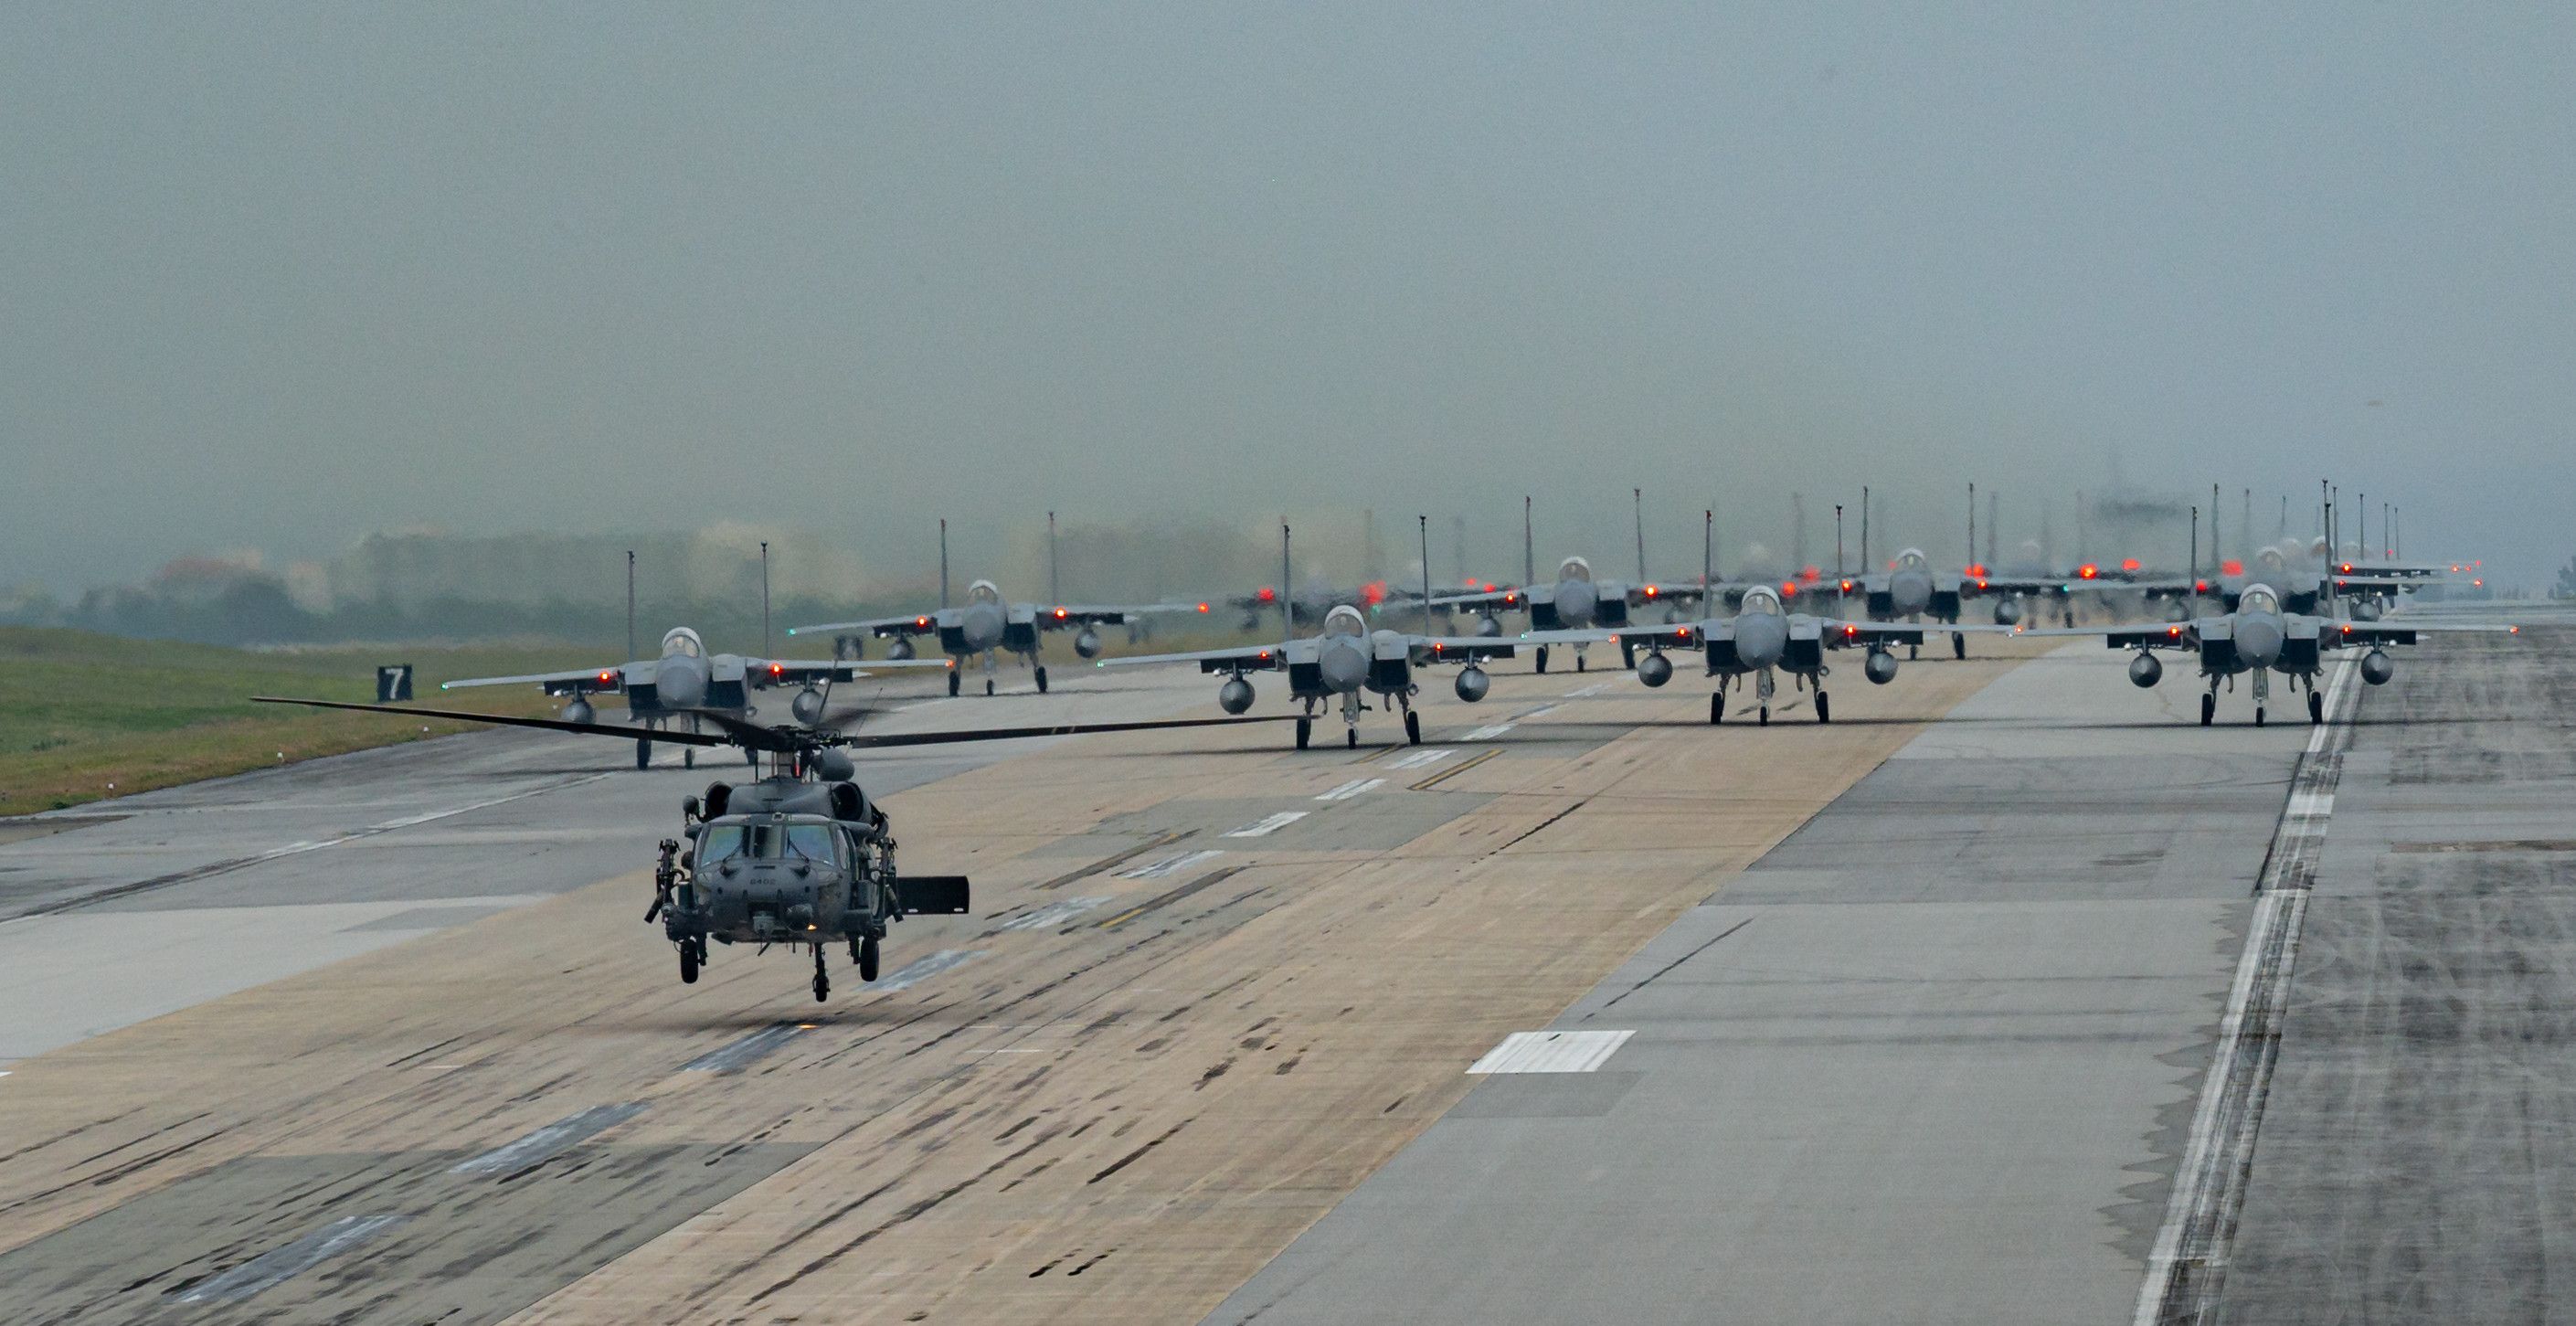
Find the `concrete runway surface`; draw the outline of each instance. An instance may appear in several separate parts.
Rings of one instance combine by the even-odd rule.
[[[2543,1318],[2571,1189],[2553,1147],[2571,1101],[2551,1037],[2569,969],[2557,869],[2576,844],[2544,822],[2570,786],[2564,630],[2414,649],[2389,687],[2354,694],[2329,748],[2342,799],[2320,817],[2306,723],[2251,728],[2240,696],[2204,731],[2188,677],[2136,692],[2111,650],[1980,644],[1969,663],[1923,660],[1880,689],[1843,670],[1829,727],[1790,694],[1769,728],[1705,725],[1705,682],[1510,672],[1473,708],[1426,682],[1426,745],[1372,711],[1359,750],[1288,751],[1286,727],[1110,736],[864,757],[861,779],[891,807],[908,869],[974,875],[977,914],[899,926],[880,982],[810,1001],[803,958],[722,950],[692,988],[642,914],[652,843],[724,762],[638,773],[617,743],[491,733],[348,757],[84,809],[75,828],[0,844],[0,1301],[16,1321],[1908,1321]],[[1213,684],[1193,672],[1064,669],[1049,697],[887,698],[886,728],[1214,714]],[[2248,1119],[2210,1108],[2248,939],[2281,928],[2255,891],[2295,858],[2307,907],[2263,1104]],[[2242,1138],[2251,1168],[2214,1184],[2186,1164]],[[2323,847],[2284,857],[2285,804]],[[2186,1236],[2202,1206],[2227,1214],[2214,1248]]]

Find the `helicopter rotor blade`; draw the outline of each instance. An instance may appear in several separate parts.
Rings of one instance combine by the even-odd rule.
[[[525,717],[475,712],[286,697],[252,696],[253,702],[402,715],[634,739],[649,739],[658,743],[710,746],[740,745],[733,737],[672,729],[653,729],[617,724],[579,723],[566,720]]]
[[[883,748],[1168,729],[1215,727],[1290,721],[1292,715],[1066,724],[940,732],[858,735],[791,727],[764,727],[709,710],[679,710],[719,729],[719,733],[662,729],[435,709],[285,697],[253,696],[255,702],[400,715],[700,746],[731,746],[776,753],[793,753],[830,747]]]

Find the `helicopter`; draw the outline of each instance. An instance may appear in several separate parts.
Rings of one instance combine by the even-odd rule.
[[[652,734],[661,741],[741,748],[767,771],[746,784],[715,783],[682,801],[682,835],[660,841],[652,902],[645,915],[676,948],[681,982],[693,985],[708,962],[710,942],[812,950],[814,999],[830,996],[826,948],[844,942],[863,982],[877,979],[880,943],[906,915],[965,914],[971,903],[966,876],[900,876],[889,816],[859,787],[848,750],[1283,721],[1275,717],[1159,720],[895,734],[854,734],[812,725],[761,726],[717,711],[688,711],[710,731],[663,729]],[[533,728],[635,740],[641,730],[624,725],[258,695],[254,701]]]

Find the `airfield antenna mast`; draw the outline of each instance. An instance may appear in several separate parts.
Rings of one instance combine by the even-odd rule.
[[[772,652],[771,635],[770,576],[769,542],[765,540],[760,543],[762,590],[763,652],[766,656]]]
[[[2255,540],[2251,532],[2250,486],[2242,489],[2242,503],[2240,521],[2240,557],[2254,551]]]
[[[2357,504],[2358,508],[2356,544],[2357,552],[2363,557],[2367,558],[2367,502],[2366,492],[2357,494]]]
[[[1285,629],[1283,640],[1295,639],[1292,602],[1293,598],[1293,578],[1290,548],[1291,528],[1283,517],[1281,526],[1282,536],[1282,570],[1280,599]]]
[[[1646,584],[1646,490],[1642,488],[1630,488],[1628,492],[1628,507],[1631,521],[1635,524],[1637,532],[1637,584]]]
[[[1525,589],[1535,582],[1534,539],[1532,530],[1531,497],[1525,494],[1524,503],[1524,576],[1523,585]]]
[[[1967,535],[1966,564],[1973,565],[1977,561],[1976,538],[1976,497],[1975,484],[1971,481],[1967,485]]]
[[[939,521],[940,562],[940,607],[944,610],[950,606],[950,583],[948,545],[948,522],[942,517]]]
[[[1057,541],[1056,512],[1048,511],[1049,594],[1050,603],[1059,607],[1062,603],[1059,584],[1059,561]]]
[[[1431,580],[1428,556],[1427,514],[1420,514],[1418,518],[1422,564],[1422,607],[1423,635],[1432,635]]]
[[[1453,569],[1457,580],[1453,582],[1463,586],[1467,580],[1466,520],[1462,515],[1453,515]]]
[[[1803,493],[1793,492],[1790,496],[1792,521],[1790,557],[1794,565],[1793,570],[1804,568],[1805,560],[1805,540]]]
[[[635,580],[635,553],[631,549],[626,551],[627,593],[627,609],[626,632],[627,656],[630,660],[636,658],[636,603]]]
[[[2211,520],[2211,548],[2212,554],[2211,569],[2213,577],[2219,574],[2223,565],[2220,552],[2222,520],[2220,503],[2221,485],[2214,483],[2212,487],[2212,501],[2209,508]]]
[[[2083,490],[2075,490],[2075,556],[2079,562],[2084,561],[2088,553],[2086,534],[2087,499]]]
[[[1836,575],[1838,588],[1840,582],[1846,574],[1843,534],[1843,517],[1844,505],[1837,503],[1835,507],[1836,545]]]
[[[1865,484],[1862,493],[1859,545],[1859,553],[1863,574],[1867,574],[1871,568],[1868,537],[1869,539],[1870,490]]]
[[[1990,569],[1997,559],[1999,529],[1998,508],[1998,491],[1990,489],[1987,498],[1987,530],[1984,562]]]
[[[2383,502],[2383,532],[2382,541],[2385,546],[2393,544],[2393,504]],[[2394,547],[2388,546],[2383,549],[2383,556],[2392,557],[2396,555]]]
[[[2186,579],[2193,581],[2196,593],[2199,576],[2198,549],[2197,540],[2199,507],[2195,504],[2191,509],[2191,527],[2189,559]]]

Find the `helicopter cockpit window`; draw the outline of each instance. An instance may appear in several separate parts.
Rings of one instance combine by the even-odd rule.
[[[841,859],[830,824],[819,822],[718,824],[708,826],[700,838],[698,861],[709,867],[730,859],[803,859],[834,864]]]

